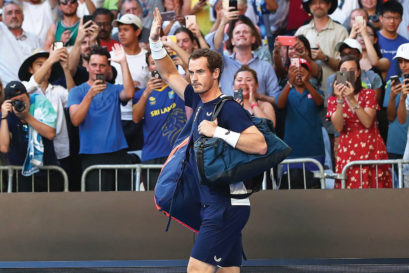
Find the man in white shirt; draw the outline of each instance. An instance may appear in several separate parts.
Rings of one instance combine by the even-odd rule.
[[[130,72],[136,89],[139,89],[146,86],[149,79],[149,72],[147,68],[146,57],[146,50],[139,47],[139,39],[143,26],[139,17],[133,14],[125,14],[119,19],[113,21],[113,26],[118,28],[119,31],[118,38],[124,49],[126,54],[126,58],[129,65]],[[142,131],[142,127],[135,125],[132,120],[132,103],[130,100],[125,106],[121,106],[121,120],[127,142],[130,150],[138,150],[142,148],[142,142],[143,138]],[[115,63],[110,64],[117,69],[118,74],[116,78],[116,84],[122,84],[122,71],[120,66]]]
[[[0,22],[0,76],[3,83],[5,85],[11,81],[18,79],[18,69],[24,60],[37,48],[41,47],[39,37],[34,34],[24,31],[22,27],[23,20],[24,18],[22,9],[18,2],[11,1],[4,4],[3,9],[3,23]]]

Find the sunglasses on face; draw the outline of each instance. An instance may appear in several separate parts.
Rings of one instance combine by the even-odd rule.
[[[61,0],[60,3],[62,5],[68,5],[70,2],[70,4],[74,4],[77,3],[77,0]]]

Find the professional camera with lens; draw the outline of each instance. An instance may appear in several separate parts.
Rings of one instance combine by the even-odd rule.
[[[21,112],[25,110],[26,106],[25,102],[20,100],[14,100],[10,102],[12,103],[11,104],[17,112]]]

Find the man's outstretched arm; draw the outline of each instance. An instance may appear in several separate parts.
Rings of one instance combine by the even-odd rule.
[[[188,83],[183,77],[179,74],[175,65],[167,53],[160,39],[160,32],[162,24],[162,18],[157,7],[154,12],[154,17],[151,28],[150,39],[150,47],[152,52],[152,56],[155,61],[156,66],[163,80],[170,86],[172,90],[176,92],[181,99],[184,100],[184,92]]]

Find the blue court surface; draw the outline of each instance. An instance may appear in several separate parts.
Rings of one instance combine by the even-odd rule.
[[[339,272],[355,272],[359,273],[382,272],[409,272],[409,259],[304,259],[277,259],[275,260],[249,260],[244,262],[241,272],[250,273],[266,273],[275,272],[273,273],[316,272],[330,273]],[[84,273],[116,272],[121,273],[134,273],[138,272],[153,273],[173,273],[186,272],[187,260],[131,260],[129,261],[35,261],[13,262],[0,262],[0,272],[10,272],[17,273],[32,272],[75,273],[79,272]]]

